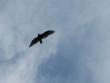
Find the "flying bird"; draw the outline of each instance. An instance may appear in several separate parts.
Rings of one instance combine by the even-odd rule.
[[[42,43],[42,39],[43,39],[47,37],[55,32],[54,30],[49,30],[47,31],[43,32],[45,33],[39,34],[38,35],[38,36],[34,38],[31,42],[30,46],[28,47],[31,47],[35,44],[39,42],[40,42],[41,45]]]

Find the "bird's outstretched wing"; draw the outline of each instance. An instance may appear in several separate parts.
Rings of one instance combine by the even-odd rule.
[[[28,47],[30,47],[39,42],[39,40],[37,36],[36,38],[34,38],[31,42],[30,46]]]
[[[43,38],[45,38],[54,33],[56,31],[52,30],[49,30],[47,31],[42,34],[41,34]]]

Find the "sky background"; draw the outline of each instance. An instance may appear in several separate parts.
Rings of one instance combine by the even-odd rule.
[[[0,0],[0,83],[110,83],[110,26],[110,0]],[[44,40],[41,46],[39,43],[31,48],[28,47],[32,39],[38,35],[38,34],[50,29],[54,30],[57,32]]]

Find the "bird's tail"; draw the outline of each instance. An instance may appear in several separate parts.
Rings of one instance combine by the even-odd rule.
[[[40,40],[40,44],[42,44],[42,40]]]

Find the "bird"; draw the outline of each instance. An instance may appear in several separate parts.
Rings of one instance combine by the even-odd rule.
[[[46,38],[47,37],[55,32],[54,30],[49,30],[45,31],[45,32],[41,34],[37,34],[39,35],[32,40],[30,45],[29,48],[36,44],[36,43],[40,42],[41,45],[42,43],[42,39]]]

